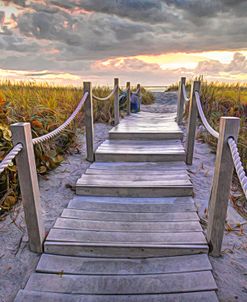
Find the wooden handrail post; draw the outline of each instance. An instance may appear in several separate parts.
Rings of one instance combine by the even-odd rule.
[[[189,113],[187,130],[186,147],[186,164],[191,165],[192,165],[193,160],[194,146],[195,139],[196,127],[197,113],[198,113],[196,101],[195,96],[195,91],[199,92],[200,94],[200,81],[194,81],[191,87],[190,101],[189,108]]]
[[[92,91],[92,83],[90,82],[84,82],[84,93],[87,92],[89,93],[85,102],[85,120],[86,136],[86,140],[87,156],[86,157],[88,161],[93,162],[94,160],[94,137],[93,118],[93,110]]]
[[[115,126],[119,124],[119,80],[120,79],[116,78],[114,80],[114,88],[116,89],[114,95],[114,124]]]
[[[177,121],[178,125],[181,125],[183,117],[184,107],[185,100],[184,97],[182,88],[185,84],[186,82],[186,78],[182,76],[179,82],[178,98],[177,109]]]
[[[227,142],[228,138],[231,137],[237,142],[239,129],[240,125],[240,119],[235,117],[221,117],[220,122],[219,138],[217,146],[217,150],[213,183],[209,204],[208,215],[207,238],[210,248],[210,254],[213,256],[220,256],[225,224],[229,197],[232,178],[234,166],[232,159],[231,152]]]
[[[16,160],[18,172],[18,175],[20,186],[23,206],[24,210],[25,218],[29,240],[30,250],[37,253],[41,253],[43,250],[43,242],[45,238],[45,231],[42,217],[42,213],[40,201],[40,194],[36,169],[34,150],[32,140],[32,136],[30,123],[17,123],[11,125],[12,137],[14,145],[21,143],[23,147],[22,151],[16,156]]]
[[[138,106],[138,111],[140,111],[141,101],[141,96],[140,98],[141,95],[140,90],[137,95],[138,97],[138,104],[139,108]],[[137,84],[137,91],[141,89],[141,88],[140,84]]]
[[[126,83],[127,97],[127,114],[130,115],[131,111],[131,95],[130,86],[130,82],[128,82]]]

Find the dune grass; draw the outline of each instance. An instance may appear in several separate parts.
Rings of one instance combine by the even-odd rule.
[[[33,137],[37,137],[48,133],[56,128],[66,120],[76,107],[83,94],[83,88],[54,86],[46,83],[20,82],[13,83],[9,81],[0,82],[0,162],[12,147],[11,134],[9,127],[11,123],[20,122],[30,122],[32,130]],[[64,155],[69,148],[76,147],[75,134],[78,128],[83,129],[83,118],[84,114],[83,109],[74,122],[56,138],[44,143],[35,146],[36,166],[39,174],[43,174],[59,165],[64,160]],[[17,202],[19,194],[19,188],[16,165],[14,164],[4,171],[0,176],[0,214],[6,212]],[[94,122],[100,122],[112,124],[114,120],[114,96],[107,101],[99,101],[93,100],[94,108]],[[93,94],[99,97],[104,97],[110,94],[111,88],[107,86],[98,86],[93,88]],[[142,87],[143,101],[144,105],[154,101],[153,95]]]

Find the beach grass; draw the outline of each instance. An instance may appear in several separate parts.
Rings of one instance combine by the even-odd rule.
[[[83,88],[68,86],[69,87],[51,85],[47,83],[23,82],[18,82],[2,81],[0,84],[0,162],[12,147],[10,124],[17,122],[30,122],[32,130],[33,137],[37,137],[46,134],[60,126],[70,115],[73,112],[83,95]],[[82,131],[84,113],[83,109],[71,124],[59,136],[52,140],[35,146],[36,166],[39,174],[44,174],[48,171],[58,166],[63,160],[65,155],[69,148],[76,148],[75,134],[78,128]],[[10,209],[17,201],[20,194],[16,167],[14,162],[0,176],[0,214]],[[93,100],[94,114],[94,122],[99,122],[112,124],[114,120],[114,97],[112,96],[108,101],[99,101]],[[105,86],[93,87],[93,94],[99,97],[104,97],[110,94],[112,88]],[[141,88],[143,104],[149,104],[155,101],[152,93]]]

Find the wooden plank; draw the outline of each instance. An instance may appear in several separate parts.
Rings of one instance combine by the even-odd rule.
[[[49,233],[46,240],[49,241],[77,242],[88,243],[106,243],[113,244],[117,243],[130,246],[133,242],[134,244],[155,245],[165,244],[184,245],[186,244],[197,245],[207,244],[206,240],[202,232],[193,232],[171,233],[160,233],[156,232],[154,233],[124,232],[84,231],[78,230],[56,229],[52,228]]]
[[[176,170],[174,169],[181,170],[186,170],[186,166],[184,162],[182,161],[170,161],[172,162],[158,163],[154,163],[150,162],[146,163],[136,163],[120,162],[114,163],[106,162],[108,163],[99,162],[95,162],[90,165],[90,169],[98,168],[103,169],[115,169],[120,170],[124,169],[125,170],[129,169],[131,170],[136,169],[141,170],[139,169],[149,170],[153,170],[157,171],[162,170]]]
[[[166,244],[160,245],[146,246],[143,244],[132,244],[131,246],[127,245],[119,244],[111,244],[101,243],[99,244],[71,242],[64,242],[46,241],[44,244],[44,248],[46,253],[62,255],[66,255],[88,257],[120,258],[118,257],[127,258],[135,258],[158,257],[177,256],[199,254],[208,253],[208,245],[170,245]]]
[[[15,300],[15,302],[53,302],[128,302],[190,302],[217,302],[218,300],[216,293],[213,291],[200,292],[188,293],[170,294],[136,295],[85,295],[63,294],[47,292],[41,292],[25,290],[20,290]]]
[[[144,222],[153,221],[173,222],[178,221],[198,221],[199,218],[196,212],[178,212],[170,213],[172,212],[166,213],[136,213],[114,212],[88,211],[75,209],[64,209],[61,216],[65,218],[72,218],[85,220],[106,221],[137,221],[135,222],[142,221]]]
[[[100,196],[98,195],[107,196],[132,197],[155,197],[178,196],[193,196],[193,190],[191,185],[171,186],[147,186],[143,187],[142,185],[139,187],[130,187],[128,186],[116,187],[97,185],[93,186],[83,184],[85,185],[76,186],[76,195],[83,195]]]
[[[87,210],[93,211],[122,212],[129,212],[127,213],[136,212],[143,213],[147,212],[152,213],[179,212],[196,211],[196,208],[193,202],[189,201],[190,202],[180,203],[176,204],[175,202],[171,203],[165,203],[165,201],[159,204],[150,202],[146,205],[144,202],[136,204],[132,202],[133,203],[122,202],[118,200],[117,202],[98,202],[86,201],[82,201],[79,197],[70,201],[68,208],[72,209]]]
[[[32,274],[26,285],[26,290],[44,291],[62,293],[85,294],[110,294],[114,295],[123,294],[146,294],[169,293],[180,293],[194,291],[216,290],[217,288],[211,272],[209,271],[203,271],[201,272],[178,273],[151,275],[110,276],[70,275],[65,275],[61,276],[56,274],[50,274],[36,273]]]
[[[125,232],[134,232],[147,233],[160,232],[165,233],[165,232],[169,233],[182,232],[203,232],[199,222],[195,221],[179,222],[122,222],[100,221],[84,220],[64,218],[58,218],[55,223],[54,228],[75,230],[90,231],[90,230],[94,231]]]
[[[109,138],[112,139],[128,139],[130,140],[135,139],[133,140],[140,139],[160,140],[169,139],[182,139],[183,135],[183,133],[181,132],[171,132],[167,133],[159,132],[128,132],[130,133],[124,132],[109,132]]]
[[[104,180],[104,176],[100,177],[98,174],[97,176],[91,175],[82,175],[82,176],[77,182],[77,186],[84,186],[82,185],[91,186],[96,186],[98,185],[106,187],[127,187],[125,186],[134,187],[164,187],[168,186],[172,187],[187,186],[192,186],[191,182],[188,176],[175,179],[176,178],[169,179],[169,177],[165,176],[160,179],[154,179],[150,180],[147,178],[153,178],[151,177],[145,178],[143,177],[133,176],[133,178],[127,179],[119,179],[119,180],[115,178],[110,175],[106,175]]]
[[[106,275],[129,275],[160,274],[177,273],[212,270],[210,262],[206,254],[171,257],[152,258],[140,259],[127,259],[91,258],[86,258],[56,255],[44,254],[41,257],[36,269],[37,272],[50,273],[58,273],[63,272],[63,274]]]
[[[106,169],[95,169],[88,168],[85,173],[85,174],[104,175],[121,175],[125,176],[129,175],[133,175],[133,173],[129,170],[122,170],[112,169],[114,170]],[[186,170],[172,170],[171,171],[167,170],[157,170],[159,171],[152,170],[147,171],[148,175],[157,176],[157,177],[165,175],[186,175],[188,178],[189,176]],[[139,169],[141,170],[134,170],[134,175],[139,176],[139,175],[143,175],[143,170]]]
[[[112,204],[130,204],[134,205],[138,204],[147,205],[151,204],[166,205],[170,205],[177,204],[175,205],[186,204],[194,204],[194,201],[192,197],[176,197],[154,198],[142,198],[120,197],[113,197],[93,196],[75,196],[68,205],[75,203],[75,205],[83,203],[100,203],[104,205],[109,203]]]
[[[89,182],[95,183],[104,182],[105,185],[108,181],[109,181],[113,182],[113,186],[115,186],[115,183],[135,182],[139,185],[138,181],[139,182],[143,182],[145,186],[145,182],[149,182],[150,185],[160,185],[168,183],[174,185],[182,183],[190,183],[190,179],[187,173],[177,173],[158,175],[154,175],[150,176],[149,174],[145,174],[143,173],[138,175],[127,173],[129,174],[99,174],[95,175],[91,174],[83,174],[79,180],[78,179],[78,184],[85,183],[91,183]]]
[[[173,160],[179,160],[177,161],[184,160],[185,160],[185,152],[170,154],[164,154],[166,153],[162,152],[159,154],[156,153],[142,154],[137,150],[136,152],[131,154],[131,153],[127,154],[124,152],[118,153],[101,153],[97,151],[95,157],[96,161],[103,161],[103,162],[107,161],[116,162],[121,161],[125,161],[134,162],[139,161],[143,162],[144,161],[149,162],[147,161],[158,162]]]

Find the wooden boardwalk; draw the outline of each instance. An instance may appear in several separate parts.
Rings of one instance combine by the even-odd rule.
[[[77,195],[64,210],[49,233],[44,244],[45,253],[41,257],[35,272],[31,275],[24,290],[19,291],[15,301],[25,301],[56,302],[60,301],[87,302],[166,302],[170,301],[197,302],[213,302],[218,301],[216,294],[217,287],[212,274],[212,268],[207,255],[208,245],[201,227],[192,196],[193,188],[184,163],[185,153],[181,141],[183,134],[176,122],[174,114],[140,112],[127,117],[109,132],[109,139],[102,143],[95,152],[95,161],[79,179],[76,188]]]

